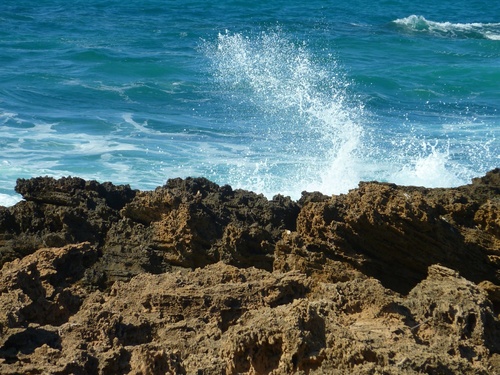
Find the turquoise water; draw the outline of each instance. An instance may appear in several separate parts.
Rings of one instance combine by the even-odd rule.
[[[204,176],[222,184],[258,191],[270,197],[278,192],[298,199],[302,190],[319,190],[327,194],[342,193],[357,186],[359,180],[378,180],[432,187],[460,186],[500,165],[500,2],[474,1],[411,2],[407,0],[374,2],[363,0],[344,2],[322,1],[217,1],[119,1],[3,0],[0,6],[0,204],[9,205],[20,199],[13,190],[16,179],[44,175],[57,177],[69,175],[128,184],[135,188],[151,189],[174,177]]]

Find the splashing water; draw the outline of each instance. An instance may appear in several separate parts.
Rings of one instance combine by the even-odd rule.
[[[449,143],[444,151],[438,148],[439,141],[435,141],[433,144],[424,141],[421,146],[422,152],[410,163],[404,165],[400,171],[395,172],[392,176],[391,181],[398,184],[411,185],[418,185],[431,187],[448,186],[456,186],[462,183],[461,179],[457,175],[457,171],[458,165],[455,166],[455,173],[452,173],[447,167],[450,162]]]
[[[227,108],[237,107],[238,116],[247,113],[248,138],[242,141],[248,143],[248,151],[243,159],[233,165],[229,174],[231,184],[262,192],[269,196],[277,191],[297,198],[302,190],[317,190],[329,194],[343,193],[356,186],[362,180],[388,181],[406,185],[421,185],[429,187],[448,187],[468,183],[475,172],[455,160],[456,156],[450,150],[450,143],[443,144],[428,135],[407,133],[403,125],[395,132],[394,147],[388,147],[379,129],[367,124],[367,115],[362,104],[349,90],[349,81],[342,73],[335,59],[330,55],[326,64],[315,64],[314,57],[308,53],[307,44],[290,42],[279,31],[268,33],[264,32],[251,37],[236,33],[219,34],[216,44],[205,43],[205,52],[212,64],[213,74],[224,95]],[[468,152],[469,160],[476,151],[473,146]]]
[[[303,190],[337,194],[356,187],[359,181],[374,180],[437,187],[448,187],[466,183],[498,165],[499,155],[496,47],[497,24],[437,24],[419,17],[408,17],[383,26],[346,23],[331,33],[304,28],[295,33],[276,28],[271,31],[235,33],[227,32],[201,44],[199,50],[187,55],[193,64],[186,64],[184,52],[166,59],[145,59],[135,45],[127,51],[141,62],[129,65],[117,75],[110,73],[110,66],[123,66],[120,53],[103,57],[106,63],[90,77],[84,72],[75,79],[72,72],[53,75],[51,62],[32,77],[12,75],[13,84],[34,94],[33,81],[41,85],[40,96],[36,101],[18,94],[1,103],[0,114],[2,159],[0,163],[0,204],[12,204],[11,193],[16,177],[73,175],[117,183],[131,183],[134,188],[151,189],[172,177],[205,176],[219,183],[256,191],[270,197],[278,193],[298,198]],[[59,56],[60,48],[54,47],[54,54],[48,61],[66,61],[67,56]],[[69,111],[60,111],[62,98],[68,102]],[[307,43],[302,41],[303,35],[311,35]],[[184,43],[184,38],[175,38],[175,43]],[[159,46],[151,45],[155,56]],[[82,62],[75,59],[74,66],[79,67]],[[338,61],[347,60],[346,68]],[[384,51],[391,54],[388,61]],[[244,30],[255,30],[253,25]]]
[[[207,45],[206,52],[211,60],[216,80],[222,90],[229,93],[228,102],[249,113],[258,113],[261,117],[252,117],[252,137],[258,141],[250,141],[252,152],[256,157],[255,168],[245,168],[239,164],[233,174],[233,184],[265,192],[271,190],[296,196],[303,190],[318,190],[337,193],[356,186],[360,179],[358,164],[362,159],[363,128],[360,124],[364,108],[358,103],[347,103],[347,80],[341,75],[334,59],[330,56],[330,71],[314,63],[307,50],[305,43],[295,44],[283,38],[279,32],[262,33],[252,38],[227,32],[218,36],[217,45]],[[259,151],[270,151],[263,160],[259,160]],[[280,170],[278,174],[267,175]],[[258,134],[266,134],[262,139]]]

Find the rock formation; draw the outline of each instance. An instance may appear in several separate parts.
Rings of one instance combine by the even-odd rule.
[[[500,169],[496,169],[464,186],[448,189],[431,189],[365,181],[347,194],[334,196],[306,192],[298,202],[279,195],[270,200],[261,195],[215,184],[203,178],[174,179],[153,191],[137,191],[128,187],[68,177],[57,180],[47,177],[18,181],[16,189],[25,199],[12,207],[0,207],[0,371],[4,374],[460,374],[500,374]]]

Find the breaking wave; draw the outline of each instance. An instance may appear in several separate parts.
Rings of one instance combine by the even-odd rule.
[[[500,40],[500,23],[464,23],[438,22],[427,19],[420,15],[411,15],[407,17],[395,20],[393,22],[396,26],[408,32],[423,33],[427,33],[432,35],[444,37],[459,38],[485,39],[494,40]]]

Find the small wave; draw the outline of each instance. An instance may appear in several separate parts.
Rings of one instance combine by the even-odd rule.
[[[438,22],[427,19],[420,15],[410,15],[410,16],[392,21],[392,23],[406,31],[411,32],[426,33],[437,36],[457,38],[472,39],[479,39],[500,40],[500,23],[464,23]]]
[[[18,114],[13,112],[0,112],[0,123],[4,125],[9,123],[10,122],[14,122],[18,124],[19,124],[23,121],[18,118]]]
[[[500,32],[496,33],[491,32],[487,31],[489,32],[485,32],[485,36],[487,39],[494,40],[500,40]]]

